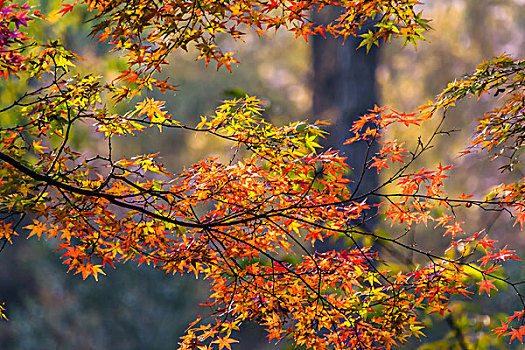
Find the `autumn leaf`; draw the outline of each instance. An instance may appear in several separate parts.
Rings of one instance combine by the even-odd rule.
[[[491,288],[497,291],[499,290],[494,286],[493,282],[496,280],[486,279],[485,279],[480,282],[478,282],[476,283],[480,286],[479,290],[479,294],[480,294],[484,291],[486,292],[489,297],[490,295]]]
[[[43,140],[41,140],[37,141],[33,140],[33,144],[32,145],[35,152],[41,154],[45,152],[43,151],[49,149],[48,147],[41,145],[41,144]]]
[[[27,238],[29,238],[35,235],[36,235],[39,240],[43,234],[47,231],[47,227],[45,223],[42,223],[35,219],[33,219],[33,224],[25,226],[24,228],[30,230],[30,232]]]
[[[509,335],[511,336],[509,341],[509,345],[513,340],[516,339],[521,343],[523,343],[523,335],[525,335],[525,326],[522,326],[518,329],[512,329],[505,335]]]
[[[231,350],[231,344],[233,343],[237,343],[238,341],[234,339],[232,339],[228,337],[222,337],[224,338],[220,338],[212,342],[213,343],[217,343],[219,347],[219,350],[221,350],[224,348]]]

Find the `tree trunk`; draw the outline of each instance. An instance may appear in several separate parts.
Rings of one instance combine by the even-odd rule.
[[[328,128],[329,134],[323,146],[340,150],[344,156],[348,157],[347,163],[353,168],[350,178],[354,181],[352,185],[352,190],[357,191],[357,195],[367,193],[378,185],[378,177],[376,171],[370,169],[364,173],[360,182],[361,175],[367,161],[376,151],[376,147],[369,148],[365,142],[360,142],[350,145],[343,146],[344,141],[351,137],[349,130],[356,119],[365,114],[378,103],[376,89],[375,74],[378,58],[378,48],[374,46],[367,54],[364,47],[357,49],[360,39],[349,36],[343,46],[342,38],[335,39],[331,37],[314,36],[312,40],[313,44],[313,114],[315,119],[329,120],[332,125]],[[331,7],[314,14],[314,22],[319,23],[329,23],[337,14],[337,8]],[[317,250],[334,249],[329,245],[315,246]],[[367,223],[367,229],[371,229],[375,221],[370,219]],[[378,203],[369,198],[366,203],[371,204]]]
[[[350,36],[342,46],[342,39],[334,39],[330,37],[313,36],[313,114],[316,119],[330,120],[332,124],[329,129],[330,134],[323,145],[328,148],[340,149],[348,158],[348,164],[354,169],[352,173],[352,180],[357,181],[366,161],[367,146],[363,141],[349,146],[343,146],[343,142],[351,136],[349,130],[355,120],[366,113],[378,103],[376,89],[375,74],[378,58],[378,49],[374,46],[367,55],[365,47],[356,50],[360,40]],[[378,179],[374,171],[368,171],[359,186],[358,193],[365,193],[377,185]],[[318,23],[327,23],[336,16],[336,8],[326,8],[320,13],[315,13],[314,21]]]

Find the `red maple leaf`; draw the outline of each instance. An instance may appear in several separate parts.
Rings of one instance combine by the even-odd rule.
[[[525,333],[525,326],[522,326],[518,329],[514,329],[514,328],[508,333],[505,335],[511,335],[511,337],[509,341],[509,345],[514,339],[517,339],[521,342],[519,343],[523,343],[523,336]]]
[[[493,285],[494,280],[488,279],[486,279],[476,284],[480,285],[479,292],[480,295],[485,290],[490,297],[490,290],[493,289],[497,291],[498,289]]]

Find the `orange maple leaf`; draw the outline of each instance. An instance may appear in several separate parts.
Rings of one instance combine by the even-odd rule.
[[[231,350],[231,343],[236,343],[239,341],[228,337],[223,337],[225,338],[220,338],[212,342],[213,343],[217,343],[219,347],[219,350],[221,350],[224,348]]]
[[[382,168],[388,168],[387,161],[388,163],[388,159],[386,158],[382,158],[382,159],[375,157],[374,157],[371,159],[375,161],[370,165],[370,168],[375,167],[377,168],[377,173],[379,174]]]
[[[29,238],[35,235],[40,239],[41,235],[46,231],[47,231],[47,228],[45,223],[41,223],[37,220],[33,218],[33,224],[25,226],[24,228],[30,230],[31,230],[27,238]]]

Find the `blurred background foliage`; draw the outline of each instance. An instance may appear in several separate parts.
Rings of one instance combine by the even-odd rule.
[[[107,271],[98,283],[67,274],[51,242],[26,241],[22,235],[12,246],[8,245],[0,254],[0,293],[6,302],[9,320],[0,324],[0,348],[5,349],[173,349],[188,323],[199,314],[206,317],[208,310],[196,305],[207,298],[207,287],[204,282],[178,276],[166,276],[145,266],[137,267],[130,263]],[[396,42],[381,47],[381,59],[376,73],[381,103],[407,113],[435,96],[451,81],[472,70],[481,60],[506,52],[520,58],[525,54],[525,2],[521,0],[428,0],[424,6],[426,16],[433,19],[433,31],[427,33],[428,43],[421,43],[417,51]],[[190,125],[198,123],[200,115],[212,113],[221,100],[246,94],[258,96],[268,101],[265,117],[278,125],[293,120],[315,120],[312,110],[312,83],[311,46],[283,31],[260,38],[250,33],[244,43],[224,41],[221,45],[238,52],[236,56],[241,63],[232,68],[233,73],[195,61],[195,52],[173,54],[163,73],[180,91],[152,96],[166,102],[166,109],[177,119]],[[475,103],[468,101],[449,111],[446,120],[446,129],[451,131],[437,139],[435,148],[418,161],[418,167],[454,163],[457,168],[447,186],[451,193],[473,193],[482,199],[489,188],[509,179],[510,175],[499,172],[497,161],[491,163],[479,156],[458,157],[467,142],[476,119],[498,100],[487,98]],[[426,318],[428,338],[406,345],[405,349],[504,349],[513,347],[492,337],[490,328],[499,325],[498,316],[519,306],[509,291],[501,290],[498,298],[474,297],[473,301],[459,300],[452,303],[453,314],[445,319],[430,316]],[[84,58],[78,65],[80,69],[98,74],[108,81],[117,76],[123,64],[115,53],[108,53],[109,47],[87,37],[89,30],[88,14],[80,8],[60,19],[49,12],[60,3],[56,0],[42,1],[38,4],[50,17],[48,22],[41,21],[33,26],[34,35],[41,39],[61,38],[67,47]],[[124,156],[160,152],[167,167],[177,170],[207,156],[229,157],[229,145],[218,140],[186,132],[151,130],[149,134],[119,140],[115,145],[115,156]],[[525,235],[496,214],[461,210],[468,215],[467,228],[474,232],[485,226],[489,235],[525,253]],[[406,237],[406,241],[425,249],[442,250],[442,238],[429,228],[415,227]],[[262,333],[249,325],[243,332],[237,349],[273,349],[290,347],[285,344],[267,344]],[[88,124],[74,134],[77,147],[94,154],[102,144]],[[28,87],[13,80],[0,82],[0,105],[6,105]],[[417,140],[415,132],[428,136],[434,127],[430,124],[425,129],[397,130],[392,138]],[[402,252],[389,253],[399,257],[399,264],[423,262]],[[507,273],[517,279],[525,279],[524,271],[507,269]],[[387,233],[390,227],[379,227]]]

